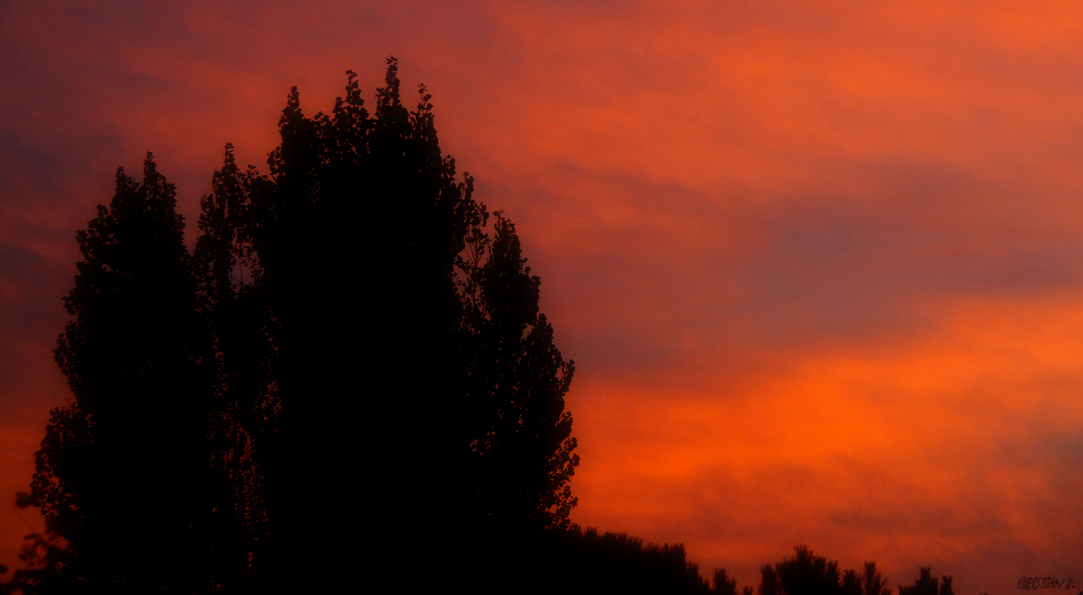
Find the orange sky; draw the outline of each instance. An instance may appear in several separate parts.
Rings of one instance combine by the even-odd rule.
[[[683,541],[704,570],[726,565],[743,585],[756,584],[758,565],[779,560],[800,542],[849,568],[875,558],[895,585],[914,581],[920,564],[954,576],[957,594],[1007,593],[1022,575],[1083,579],[1083,46],[1083,10],[1077,3],[941,2],[688,2],[679,7],[634,2],[398,3],[319,2],[302,9],[285,2],[156,4],[2,0],[0,15],[0,294],[0,563],[14,564],[19,538],[41,520],[1,500],[26,486],[49,408],[63,402],[67,388],[49,353],[66,318],[60,300],[73,281],[77,231],[110,196],[116,166],[137,170],[147,149],[179,189],[181,209],[192,223],[228,140],[241,160],[263,166],[289,86],[298,85],[306,111],[328,110],[353,68],[370,99],[389,53],[398,56],[405,89],[424,81],[433,94],[442,147],[477,178],[478,197],[515,220],[561,350],[578,364],[569,400],[583,461],[572,485],[580,500],[575,521],[656,541]]]

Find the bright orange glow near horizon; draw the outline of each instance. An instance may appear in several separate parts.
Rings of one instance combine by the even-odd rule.
[[[50,352],[66,319],[60,298],[70,289],[78,257],[74,235],[111,195],[115,167],[136,169],[148,149],[174,184],[193,242],[199,204],[229,140],[240,160],[264,168],[289,86],[298,85],[304,112],[328,111],[354,68],[369,104],[389,53],[399,57],[404,96],[423,81],[433,94],[441,147],[476,178],[477,198],[515,221],[560,348],[577,366],[568,400],[582,461],[571,486],[580,500],[573,521],[654,541],[683,542],[704,575],[723,565],[744,585],[757,585],[760,566],[780,560],[801,543],[848,569],[876,559],[894,586],[913,583],[920,565],[953,577],[956,594],[1008,593],[1022,575],[1083,579],[1083,46],[1083,8],[1067,1],[1025,6],[1007,2],[685,3],[678,7],[641,2],[397,3],[318,2],[303,9],[278,1],[224,7],[200,0],[169,8],[122,0],[91,10],[74,1],[33,2],[0,2],[0,71],[8,85],[0,110],[0,561],[15,566],[20,539],[41,520],[11,504],[29,482],[48,411],[66,398],[66,386]]]
[[[826,346],[822,353],[808,353],[790,369],[736,388],[719,378],[695,390],[656,392],[619,384],[581,387],[577,420],[585,423],[580,515],[637,533],[685,543],[714,565],[726,565],[751,585],[761,564],[777,559],[791,544],[814,541],[852,569],[867,559],[879,560],[890,576],[909,582],[915,565],[957,566],[981,545],[1009,535],[1026,535],[1030,547],[1055,547],[1057,535],[1030,532],[1030,527],[1071,527],[1080,509],[1071,497],[1080,482],[1067,467],[1059,477],[1046,476],[1045,465],[1071,450],[1083,409],[1072,380],[1083,373],[1083,350],[1078,331],[1083,312],[1078,300],[1039,304],[968,304],[947,317],[944,329],[870,354],[859,345]],[[726,540],[704,526],[725,526]]]

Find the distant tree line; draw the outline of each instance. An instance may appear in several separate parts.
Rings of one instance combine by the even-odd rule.
[[[522,592],[527,593],[611,593],[711,595],[894,595],[954,595],[951,576],[931,577],[931,568],[923,567],[913,585],[899,585],[896,593],[874,561],[866,561],[859,570],[841,569],[839,563],[814,554],[807,546],[795,546],[795,555],[761,567],[759,584],[740,587],[725,568],[716,568],[710,581],[701,575],[698,564],[690,562],[684,544],[651,544],[623,533],[600,533],[594,529],[583,530],[574,526],[571,530],[541,534],[538,540],[510,551],[498,545],[482,551],[488,564],[479,575],[458,578],[451,584],[462,584],[486,593]]]
[[[772,565],[761,566],[761,580],[757,587],[746,586],[741,589],[740,595],[842,595],[891,595],[888,579],[882,575],[874,561],[866,561],[859,570],[841,570],[838,563],[816,555],[807,546],[799,545],[794,548],[795,554]],[[931,568],[920,568],[920,576],[913,586],[899,586],[898,595],[953,595],[950,576],[943,576],[940,588],[936,578],[931,578]],[[723,567],[714,571],[711,592],[722,595],[738,595],[737,583]]]

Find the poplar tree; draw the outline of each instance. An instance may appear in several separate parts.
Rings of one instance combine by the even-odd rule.
[[[471,238],[473,259],[467,266],[468,280],[464,290],[469,336],[469,376],[468,399],[473,410],[474,431],[471,442],[472,462],[480,475],[474,483],[479,493],[476,502],[482,514],[493,522],[525,529],[570,528],[569,513],[576,503],[568,484],[578,460],[575,438],[571,437],[572,416],[564,410],[564,400],[574,372],[574,362],[564,360],[553,342],[553,329],[539,309],[540,277],[531,274],[513,223],[497,212],[492,238],[478,230]]]
[[[473,197],[473,179],[440,151],[430,93],[421,85],[413,110],[403,104],[395,59],[391,59],[370,116],[353,72],[330,114],[305,115],[294,87],[279,121],[280,144],[268,156],[268,173],[238,167],[230,145],[203,201],[194,253],[186,250],[174,192],[148,153],[141,184],[118,170],[115,196],[77,237],[83,258],[66,306],[72,318],[59,338],[55,356],[73,391],[69,405],[54,410],[39,452],[30,500],[40,505],[59,558],[52,581],[97,592],[222,591],[334,592],[357,588],[358,573],[382,570],[360,562],[363,547],[380,544],[382,553],[366,559],[402,570],[428,563],[430,578],[452,565],[476,569],[469,547],[448,548],[448,543],[478,544],[495,535],[521,536],[568,529],[574,500],[568,483],[579,460],[564,400],[575,368],[554,345],[553,329],[539,307],[540,279],[530,271],[515,226],[498,211],[490,227],[488,208]]]
[[[553,344],[552,328],[538,309],[539,281],[526,266],[514,225],[500,214],[490,230],[487,208],[473,198],[473,180],[467,173],[458,179],[455,161],[440,151],[429,92],[420,85],[415,109],[403,105],[396,61],[391,60],[370,117],[353,72],[330,115],[305,116],[296,88],[291,91],[279,125],[282,142],[270,155],[266,183],[254,184],[245,234],[260,265],[259,293],[275,316],[276,378],[281,407],[277,464],[268,478],[269,509],[284,544],[302,544],[308,538],[330,545],[324,551],[290,548],[286,557],[316,567],[322,559],[343,556],[337,564],[350,564],[353,536],[363,531],[398,548],[417,548],[417,533],[460,536],[499,525],[519,532],[570,527],[568,515],[575,502],[567,485],[578,459],[564,400],[574,370]],[[331,519],[313,516],[301,503],[310,501],[314,484]]]
[[[208,405],[198,389],[199,377],[195,349],[198,328],[189,255],[183,243],[183,218],[175,212],[175,190],[158,171],[149,153],[140,184],[118,169],[114,197],[77,236],[82,256],[73,288],[64,303],[72,318],[60,336],[55,355],[73,393],[69,404],[53,411],[37,459],[31,493],[42,509],[49,534],[69,543],[65,575],[90,591],[145,592],[170,585],[196,591],[204,580],[209,485],[207,429]]]

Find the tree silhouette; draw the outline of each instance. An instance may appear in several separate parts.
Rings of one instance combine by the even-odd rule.
[[[11,580],[0,585],[0,593],[5,595],[17,592],[23,595],[35,595],[39,593],[76,593],[83,589],[76,577],[67,572],[65,563],[71,559],[70,550],[67,546],[39,533],[26,535],[19,557],[25,566],[14,572]],[[16,504],[22,507],[32,505],[32,494],[20,492]],[[6,573],[7,567],[0,567],[0,571]]]
[[[564,361],[554,345],[552,327],[538,308],[540,278],[530,274],[513,224],[497,212],[492,243],[479,234],[471,234],[472,255],[464,291],[473,357],[468,363],[470,383],[467,391],[478,423],[471,446],[475,463],[480,471],[477,483],[483,513],[500,523],[524,524],[533,529],[568,527],[568,513],[576,503],[567,484],[579,459],[572,451],[577,443],[570,435],[572,419],[564,409],[564,399],[574,371],[574,363]],[[488,260],[478,264],[487,250]]]
[[[260,469],[267,512],[277,546],[267,568],[300,589],[341,587],[356,580],[345,571],[356,563],[358,534],[407,545],[400,535],[440,529],[463,499],[452,481],[462,476],[461,424],[464,376],[456,350],[462,311],[455,289],[453,271],[474,206],[465,183],[455,181],[454,161],[440,157],[426,92],[416,111],[410,112],[400,103],[395,62],[390,61],[385,86],[377,92],[376,118],[368,117],[354,74],[349,73],[345,97],[337,100],[331,115],[304,116],[296,88],[292,90],[279,123],[281,143],[269,156],[269,176],[251,173],[234,241],[249,243],[255,279],[251,295],[275,322],[266,331],[274,353],[272,365],[278,421]]]
[[[888,595],[884,586],[886,582],[876,569],[875,562],[866,562],[861,575],[853,570],[840,571],[838,563],[816,555],[804,544],[794,547],[795,554],[772,565],[766,565],[761,568],[761,582],[758,589],[761,595]]]
[[[719,568],[714,571],[712,583],[712,592],[719,595],[738,595],[738,590],[736,579],[729,576],[725,568]]]
[[[697,564],[688,561],[686,550],[682,544],[649,544],[638,538],[622,533],[599,533],[594,528],[583,531],[576,528],[568,531],[547,533],[557,537],[558,548],[541,552],[541,564],[528,569],[532,584],[527,586],[526,591],[544,593],[562,592],[583,593],[681,593],[705,595],[712,593],[709,584],[700,576]]]
[[[241,236],[250,239],[259,279],[255,287],[274,316],[275,376],[281,408],[274,465],[268,467],[269,508],[284,543],[324,542],[345,557],[332,566],[349,564],[354,552],[342,538],[368,530],[405,548],[418,532],[457,535],[567,527],[573,500],[567,484],[578,460],[563,400],[574,370],[554,346],[551,327],[538,308],[538,278],[529,274],[513,224],[498,214],[490,234],[487,208],[474,200],[470,175],[458,182],[454,160],[440,153],[428,90],[420,86],[418,106],[411,112],[402,104],[396,63],[392,58],[372,117],[368,117],[353,72],[331,115],[304,116],[296,90],[292,90],[280,122],[281,144],[271,155],[269,177],[253,176]],[[324,502],[336,515],[332,524],[314,518],[304,507],[317,483]],[[284,555],[307,566],[325,566],[326,553],[306,547]],[[356,489],[357,481],[380,484],[379,489]],[[342,469],[368,469],[361,478]],[[390,378],[393,384],[372,384],[374,378]],[[430,556],[444,559],[448,553],[436,550]]]
[[[848,569],[843,572],[840,588],[840,592],[844,595],[862,595],[862,585],[858,576],[857,572],[851,569]]]
[[[769,564],[761,566],[761,580],[760,584],[757,588],[759,595],[781,595],[782,592],[779,583],[779,578],[775,567]]]
[[[882,576],[877,567],[875,561],[866,561],[863,566],[860,576],[862,592],[863,595],[890,595],[890,589],[888,586],[888,579]]]
[[[280,144],[268,155],[268,173],[239,168],[229,143],[202,206],[194,252],[186,250],[174,190],[147,154],[140,183],[118,169],[114,196],[77,236],[82,259],[65,306],[71,318],[59,337],[55,357],[73,393],[68,404],[51,411],[29,493],[18,494],[18,506],[40,505],[47,531],[28,536],[21,558],[25,566],[0,586],[0,593],[290,592],[325,593],[353,591],[377,574],[400,580],[400,591],[469,583],[477,591],[737,593],[737,582],[721,567],[714,572],[713,591],[681,545],[653,545],[628,535],[579,530],[568,518],[576,502],[568,485],[579,460],[565,401],[575,369],[555,346],[553,328],[539,307],[541,280],[530,270],[514,223],[473,198],[473,179],[439,148],[430,95],[422,85],[413,111],[402,104],[396,61],[391,58],[370,117],[353,72],[330,114],[305,115],[294,87],[279,121]],[[871,561],[858,574],[797,545],[794,556],[762,568],[758,595],[890,595],[886,580]],[[913,586],[900,586],[900,595],[953,595],[952,579],[924,568]]]
[[[940,591],[940,595],[954,595],[952,587],[952,576],[941,575],[942,583]]]
[[[66,305],[72,318],[55,353],[72,389],[71,403],[54,411],[38,456],[31,498],[45,513],[48,544],[63,544],[32,559],[89,590],[202,592],[211,590],[327,592],[356,588],[363,541],[383,544],[371,564],[436,576],[454,566],[463,574],[475,569],[470,543],[535,543],[539,531],[572,529],[570,479],[578,460],[564,401],[575,368],[554,345],[552,327],[539,309],[539,278],[531,274],[513,223],[473,199],[473,180],[440,152],[429,94],[423,85],[413,111],[402,105],[396,60],[391,59],[371,117],[353,73],[330,114],[305,115],[294,87],[279,122],[281,142],[268,157],[268,173],[238,167],[230,144],[202,207],[194,253],[183,246],[183,220],[175,211],[175,194],[148,154],[141,185],[119,171],[116,195],[77,237],[84,259]]]
[[[837,561],[827,561],[825,557],[815,555],[806,545],[795,546],[795,555],[776,564],[779,585],[786,595],[832,595],[840,592],[840,575]]]
[[[254,262],[251,246],[242,230],[251,201],[252,184],[260,177],[253,171],[239,171],[230,144],[226,145],[224,166],[213,174],[211,194],[202,197],[198,237],[193,256],[193,273],[197,288],[197,302],[203,334],[200,341],[201,381],[210,407],[211,459],[215,475],[214,516],[217,529],[212,545],[222,566],[215,571],[225,583],[240,584],[263,571],[253,567],[266,559],[266,548],[272,534],[266,509],[265,470],[274,445],[273,436],[278,414],[273,372],[274,346],[268,338],[275,326],[273,318],[260,304],[256,287],[260,272]]]
[[[761,566],[761,580],[758,590],[759,595],[793,595],[816,594],[861,595],[890,595],[891,591],[874,561],[865,561],[860,572],[845,569],[840,575],[838,563],[816,555],[805,545],[795,546],[795,555],[774,564]],[[932,577],[930,568],[921,568],[920,576],[912,586],[899,586],[899,595],[953,595],[951,576],[942,576],[943,583],[938,586],[938,580]],[[716,573],[716,586],[719,579]]]
[[[210,531],[210,492],[213,482],[208,473],[208,405],[198,389],[199,377],[194,349],[198,338],[189,255],[182,242],[183,220],[175,211],[175,192],[147,155],[141,185],[118,169],[115,195],[108,206],[98,206],[98,216],[77,236],[82,256],[74,288],[64,300],[71,319],[59,339],[55,354],[73,392],[69,405],[53,411],[37,459],[37,470],[32,483],[33,498],[41,505],[49,534],[63,538],[71,546],[61,564],[88,590],[110,589],[116,592],[145,592],[171,585],[194,591],[212,579],[201,572],[208,566],[205,535]]]
[[[353,72],[331,115],[304,116],[296,88],[291,93],[279,124],[282,141],[269,158],[270,176],[250,175],[236,240],[249,242],[256,280],[252,288],[276,323],[268,332],[274,351],[273,373],[280,407],[273,454],[263,466],[269,518],[273,520],[283,559],[307,568],[327,567],[327,558],[342,555],[331,567],[347,567],[356,552],[350,541],[364,530],[409,548],[404,536],[424,532],[462,534],[491,516],[526,529],[565,526],[572,501],[566,483],[577,460],[563,399],[572,371],[552,344],[552,329],[537,311],[537,280],[525,271],[513,225],[501,218],[492,241],[484,229],[488,211],[472,198],[472,179],[456,180],[455,161],[440,154],[428,92],[421,86],[417,108],[410,112],[401,102],[396,62],[392,58],[372,116],[368,116]],[[320,485],[321,506],[335,515],[331,522],[311,515],[312,485]],[[519,275],[534,289],[523,294],[501,284]],[[473,301],[461,292],[468,286],[484,301]],[[319,551],[306,545],[314,540],[331,546]],[[475,253],[464,260],[468,233]]]
[[[899,595],[953,595],[951,576],[942,576],[943,582],[941,586],[937,578],[931,575],[931,567],[921,567],[919,577],[915,581],[914,585],[908,586],[899,585]]]

